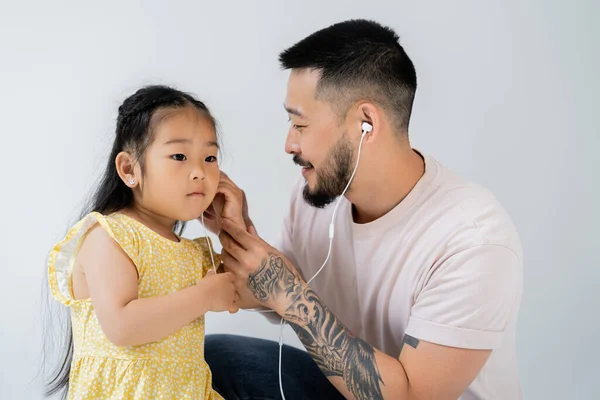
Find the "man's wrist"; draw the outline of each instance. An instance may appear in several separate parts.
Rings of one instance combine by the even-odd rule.
[[[266,253],[259,266],[253,273],[249,275],[246,281],[246,285],[248,290],[259,303],[273,310],[283,317],[290,307],[297,301],[305,287],[309,288],[296,271],[294,266],[282,255],[276,251]]]
[[[283,319],[287,319],[290,315],[290,310],[294,308],[294,306],[300,299],[305,291],[310,286],[296,273],[294,273],[294,279],[285,286],[284,294],[278,298],[276,302],[273,305],[272,309],[278,313]]]

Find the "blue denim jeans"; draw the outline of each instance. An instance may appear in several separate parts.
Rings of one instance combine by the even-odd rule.
[[[227,400],[281,400],[278,374],[279,346],[277,342],[234,335],[208,335],[205,340],[205,358],[211,369],[213,377],[213,388]],[[282,358],[282,375],[283,389],[286,400],[297,400],[320,399],[335,400],[344,398],[324,375],[308,353],[290,346],[283,345]]]

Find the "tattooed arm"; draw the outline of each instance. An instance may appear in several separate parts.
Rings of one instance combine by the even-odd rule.
[[[376,350],[366,342],[356,337],[343,326],[326,306],[321,301],[316,294],[299,276],[286,266],[282,257],[275,254],[270,254],[262,262],[260,268],[249,276],[247,285],[252,294],[262,303],[270,298],[284,298],[281,302],[282,308],[276,310],[290,325],[324,374],[333,381],[341,392],[350,398],[349,394],[358,399],[383,399],[382,388],[384,384],[376,362]],[[379,353],[380,357],[389,357]]]
[[[333,314],[299,275],[293,265],[280,253],[259,238],[248,234],[241,228],[225,220],[220,238],[223,245],[223,260],[227,269],[236,275],[236,286],[240,296],[252,296],[262,304],[274,310],[290,324],[309,353],[323,372],[342,394],[349,399],[456,399],[468,386],[486,362],[490,352],[461,349],[436,345],[407,336],[398,359],[385,354],[354,335]]]

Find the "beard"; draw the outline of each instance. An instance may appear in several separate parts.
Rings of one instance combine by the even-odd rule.
[[[323,165],[317,169],[307,162],[295,155],[293,161],[297,164],[304,167],[312,167],[316,177],[316,183],[314,188],[311,190],[307,183],[303,190],[303,198],[309,205],[319,208],[323,208],[331,203],[342,194],[352,175],[352,168],[354,159],[353,150],[351,143],[344,135],[333,147],[330,151]]]

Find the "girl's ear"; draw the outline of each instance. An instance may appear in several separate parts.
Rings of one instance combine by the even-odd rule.
[[[131,188],[135,188],[140,182],[141,175],[136,167],[137,163],[133,155],[127,152],[120,152],[117,156],[115,160],[116,169],[119,176],[125,184]]]

